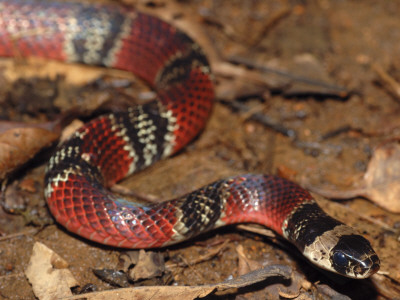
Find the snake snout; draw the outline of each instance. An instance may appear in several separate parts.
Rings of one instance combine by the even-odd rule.
[[[360,237],[359,240],[360,249],[360,253],[365,252],[358,257],[355,255],[352,257],[358,262],[354,269],[354,274],[357,278],[361,278],[361,279],[369,277],[378,271],[380,267],[380,261],[377,255],[368,241],[362,237]],[[363,243],[360,242],[363,241]]]
[[[360,269],[359,271],[357,270],[355,270],[356,273],[361,274],[364,278],[370,276],[378,271],[380,267],[380,261],[377,255],[376,255],[374,251],[372,254],[368,256],[365,260],[361,261],[359,265]]]

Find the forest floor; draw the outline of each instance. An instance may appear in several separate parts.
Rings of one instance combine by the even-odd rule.
[[[41,242],[62,257],[78,283],[75,292],[103,291],[117,288],[155,285],[180,286],[197,286],[218,283],[270,265],[289,265],[293,271],[291,280],[266,280],[218,295],[209,294],[208,299],[348,299],[400,299],[400,215],[393,212],[400,201],[395,192],[400,184],[397,175],[387,171],[400,169],[399,141],[400,133],[400,42],[399,1],[264,1],[204,0],[158,1],[125,1],[180,26],[199,42],[209,56],[214,70],[217,96],[210,120],[199,137],[179,153],[123,180],[120,184],[123,188],[161,199],[177,197],[218,179],[244,173],[279,174],[332,199],[316,196],[319,203],[330,215],[353,227],[370,240],[381,261],[381,270],[370,279],[356,280],[338,278],[312,267],[293,247],[275,237],[268,237],[234,226],[219,229],[175,246],[156,250],[156,255],[161,255],[163,272],[151,279],[113,281],[121,268],[121,256],[133,256],[130,251],[99,245],[70,233],[53,221],[43,197],[43,181],[46,163],[54,148],[44,150],[10,177],[0,218],[0,299],[35,299],[32,287],[24,273],[30,261],[34,243]],[[0,80],[4,88],[0,93],[0,118],[6,122],[43,123],[59,119],[61,114],[72,110],[84,121],[113,105],[101,101],[120,93],[138,98],[147,89],[137,79],[124,72],[56,63],[40,60],[7,59],[0,60]],[[111,278],[105,279],[104,270],[110,270]]]

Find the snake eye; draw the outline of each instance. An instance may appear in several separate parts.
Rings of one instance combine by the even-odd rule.
[[[347,266],[348,262],[348,260],[345,255],[341,252],[335,252],[333,255],[333,262],[338,266],[343,267]]]

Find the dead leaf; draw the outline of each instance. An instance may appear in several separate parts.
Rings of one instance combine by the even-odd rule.
[[[35,242],[28,267],[25,272],[25,274],[32,286],[34,294],[41,300],[49,300],[58,299],[63,297],[72,296],[71,288],[79,284],[68,269],[68,263],[56,253],[43,244],[38,242]]]
[[[375,203],[391,212],[400,213],[400,146],[399,142],[390,142],[392,143],[387,143],[377,148],[374,153],[369,163],[367,171],[364,176],[364,191],[360,194],[372,200]]]
[[[129,279],[134,282],[146,279],[152,279],[161,276],[165,270],[164,258],[162,254],[157,252],[141,250],[137,251],[128,251],[124,252],[120,255],[117,269],[99,269],[93,270],[96,275],[97,276],[104,281],[119,287],[129,287]]]
[[[370,278],[371,282],[374,286],[380,295],[382,295],[388,299],[397,299],[400,294],[400,289],[397,284],[395,280],[387,280],[388,276],[387,276],[380,274],[375,274]]]
[[[2,205],[3,209],[9,213],[13,213],[23,211],[25,211],[30,199],[32,195],[29,193],[24,192],[19,189],[19,181],[15,181],[6,187],[4,195]]]
[[[56,127],[59,123],[56,121],[42,123],[30,124],[22,122],[6,121],[1,121],[0,119],[0,134],[2,134],[7,131],[12,129],[19,128],[33,128],[31,127],[46,129],[50,131],[55,131]]]
[[[194,299],[204,297],[216,291],[226,291],[230,289],[235,289],[251,285],[262,281],[270,277],[282,277],[286,279],[289,279],[291,275],[291,267],[280,265],[271,265],[271,266],[251,272],[234,279],[215,284],[210,284],[198,286],[157,286],[129,288],[119,289],[97,292],[62,298],[64,300],[80,299],[95,300],[118,299],[122,300],[139,299],[144,299],[161,300],[180,297],[178,299]]]
[[[367,198],[388,211],[396,213],[400,213],[400,142],[391,140],[383,144],[376,148],[370,161],[366,172],[362,180],[355,186],[345,190],[343,190],[321,187],[317,187],[305,182],[302,184],[312,191],[328,198],[343,199],[353,198],[359,196]]]
[[[314,56],[308,52],[294,57],[292,64],[288,66],[289,71],[292,82],[286,90],[284,90],[284,95],[288,96],[309,95],[331,95],[342,98],[348,97],[349,92],[343,87],[337,86],[332,78],[328,74],[322,63]]]
[[[142,249],[138,252],[138,255],[124,255],[119,258],[124,261],[125,268],[129,263],[130,259],[131,263],[136,265],[133,268],[125,270],[129,273],[129,278],[135,281],[143,279],[149,279],[160,276],[164,273],[165,269],[164,258],[162,254],[158,252],[148,251]]]
[[[135,250],[131,250],[133,251],[128,251],[122,252],[119,256],[119,260],[118,265],[119,269],[123,270],[124,272],[128,272],[128,271],[132,266],[137,264],[139,259],[139,251]]]
[[[249,258],[245,255],[243,246],[240,244],[236,247],[236,251],[238,255],[238,274],[241,275],[245,274],[251,271],[258,269],[259,269],[263,266],[257,261],[253,260]]]
[[[52,132],[41,128],[14,128],[7,131],[0,135],[0,180],[4,179],[7,175],[31,159],[38,152],[43,148],[48,146],[58,138],[58,134]]]

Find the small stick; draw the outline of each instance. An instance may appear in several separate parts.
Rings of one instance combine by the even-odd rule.
[[[25,235],[37,233],[36,232],[39,230],[35,229],[29,229],[24,231],[23,231],[11,234],[10,234],[0,237],[0,241],[4,241],[10,239]]]
[[[264,73],[270,73],[274,74],[299,82],[306,83],[313,86],[318,86],[335,91],[340,97],[345,98],[349,96],[349,93],[346,88],[336,85],[327,83],[322,81],[316,80],[301,76],[297,75],[281,70],[275,69],[261,65],[257,64],[249,59],[239,56],[233,56],[229,58],[228,57],[228,61],[233,64],[243,64],[249,68],[257,70]]]
[[[283,19],[287,17],[292,13],[292,9],[290,7],[286,6],[287,7],[284,7],[278,11],[266,21],[263,27],[259,32],[255,38],[250,42],[250,46],[254,47],[255,46],[260,43],[262,39],[266,36],[267,32],[276,25]]]
[[[297,135],[295,131],[282,125],[272,121],[269,117],[264,114],[260,112],[255,112],[249,116],[245,115],[245,117],[251,120],[256,121],[282,134],[291,138],[295,138]],[[234,109],[235,110],[237,110],[241,112],[248,113],[250,109],[244,104],[240,103],[236,101],[219,101],[222,103],[228,105]]]
[[[371,66],[372,69],[377,73],[380,78],[392,93],[399,101],[400,99],[400,84],[382,68],[379,64],[375,63],[374,62]]]

